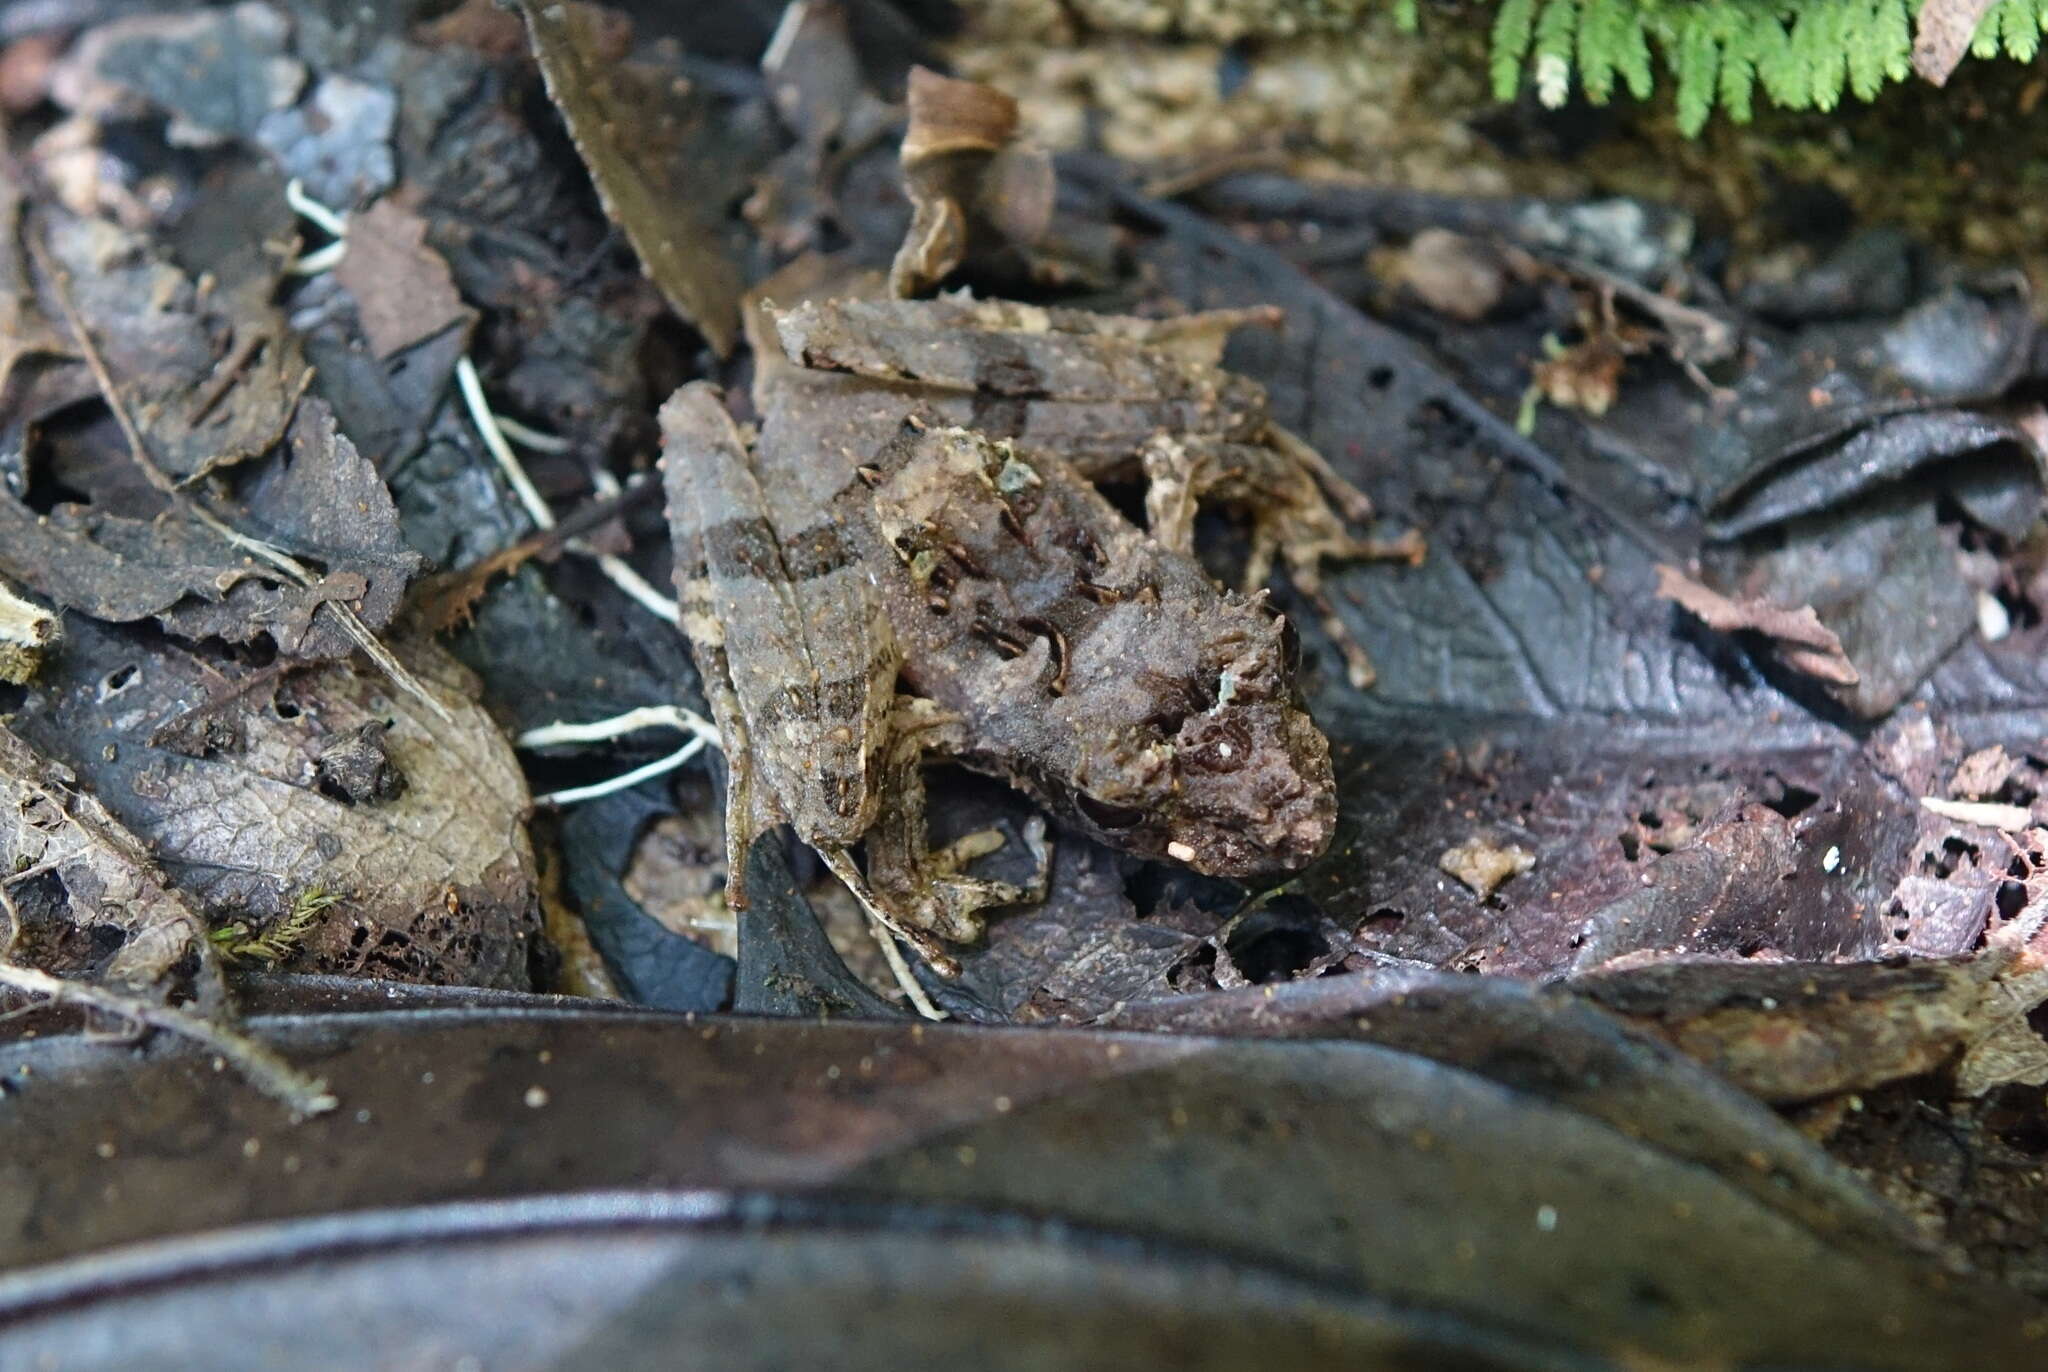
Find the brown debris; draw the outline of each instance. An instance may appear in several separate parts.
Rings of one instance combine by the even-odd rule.
[[[58,643],[62,635],[61,621],[46,608],[15,594],[4,581],[0,581],[0,682],[22,685],[31,680],[48,652]]]
[[[1468,323],[1483,319],[1499,304],[1511,281],[1500,253],[1479,240],[1441,228],[1431,228],[1417,234],[1404,248],[1376,255],[1373,264],[1378,275],[1387,285],[1408,291],[1431,310]]]
[[[377,357],[385,359],[474,316],[460,297],[445,259],[426,243],[427,220],[387,198],[351,217],[344,255],[335,270],[336,279],[354,295],[363,331]]]
[[[529,984],[529,946],[538,918],[533,856],[523,823],[531,798],[505,735],[474,699],[468,673],[430,643],[401,644],[404,661],[440,710],[344,663],[280,677],[255,668],[258,688],[239,692],[241,670],[219,657],[81,619],[13,727],[28,743],[62,762],[166,871],[183,908],[260,931],[318,904],[320,916],[296,937],[289,965],[300,970],[521,989]],[[158,733],[209,702],[210,750],[192,757],[189,743]]]
[[[1973,800],[1987,799],[2004,787],[2014,772],[2016,764],[2001,745],[1993,745],[1970,754],[1958,767],[1949,787],[1952,796]]]
[[[1831,684],[1854,685],[1860,680],[1856,667],[1847,659],[1838,636],[1824,625],[1810,605],[1789,610],[1758,599],[1736,600],[1723,595],[1671,566],[1659,564],[1657,597],[1675,602],[1717,632],[1756,631],[1771,639],[1777,655],[1791,668]]]

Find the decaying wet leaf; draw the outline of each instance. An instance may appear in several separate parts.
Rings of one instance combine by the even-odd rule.
[[[9,925],[10,957],[26,956],[52,970],[71,971],[145,988],[154,986],[206,937],[206,927],[182,893],[167,882],[149,847],[115,817],[70,768],[41,753],[13,731],[0,726],[0,867],[6,872],[0,894]],[[111,935],[111,948],[94,935],[101,928]]]
[[[462,301],[445,260],[426,242],[427,220],[386,198],[351,218],[344,256],[335,270],[337,279],[355,297],[360,323],[375,355],[384,360],[472,316]]]
[[[259,124],[254,138],[275,155],[286,176],[301,182],[312,197],[337,209],[346,209],[390,188],[397,174],[391,141],[397,116],[397,98],[391,89],[339,74],[326,75],[300,104],[268,114]]]
[[[1792,610],[1757,599],[1734,600],[1715,591],[1673,567],[1658,565],[1658,598],[1673,601],[1719,632],[1755,631],[1772,640],[1779,657],[1795,670],[1838,685],[1855,685],[1859,678],[1854,665],[1846,658],[1838,635],[1821,623],[1810,604]]]
[[[282,270],[282,262],[246,263],[250,275],[205,289],[162,256],[158,246],[106,219],[76,217],[48,207],[28,223],[24,232],[40,235],[61,282],[39,282],[44,299],[66,291],[103,357],[124,403],[132,409],[154,460],[172,478],[184,483],[263,454],[280,440],[311,377],[300,344],[267,298]],[[63,318],[60,308],[46,304],[45,317]]]
[[[722,194],[720,142],[705,105],[683,78],[628,60],[631,27],[620,16],[579,0],[521,0],[533,46],[553,101],[561,111],[610,216],[627,233],[648,274],[680,316],[698,330],[720,355],[728,353],[736,340],[742,279],[725,242],[727,200]]]
[[[288,53],[289,21],[272,6],[246,0],[236,5],[169,14],[136,14],[90,29],[52,77],[52,94],[59,102],[79,112],[104,117],[134,112],[142,101],[173,114],[172,140],[203,144],[229,137],[253,135],[265,116],[290,104],[305,82],[306,68]]]
[[[1762,1099],[1781,1102],[1806,1101],[1938,1070],[1950,1070],[1956,1094],[1975,1097],[2003,1084],[2048,1082],[2048,1045],[2027,1017],[2048,999],[2048,964],[2039,945],[2048,910],[2040,866],[2027,881],[2029,903],[1986,937],[1982,952],[1964,959],[1842,967],[1756,964],[1738,969],[1683,962],[1607,972],[1577,980],[1574,988],[1661,1036]],[[2039,831],[2029,839],[2032,861],[2039,864]]]
[[[296,966],[315,970],[500,987],[525,987],[537,914],[533,857],[523,824],[529,795],[505,737],[472,698],[468,674],[428,643],[405,647],[405,660],[449,716],[445,721],[412,696],[342,663],[289,676],[259,673],[254,690],[238,678],[249,669],[120,628],[73,618],[67,652],[45,673],[14,722],[25,739],[66,763],[149,850],[181,897],[218,925],[240,920],[256,931],[290,915],[312,891],[334,898],[299,940]],[[376,758],[342,758],[373,732]]]

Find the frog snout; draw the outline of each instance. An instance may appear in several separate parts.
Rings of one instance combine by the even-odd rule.
[[[1178,838],[1168,854],[1205,873],[1230,877],[1272,875],[1296,870],[1322,853],[1333,836],[1336,817],[1335,788],[1328,743],[1305,712],[1290,703],[1270,701],[1223,706],[1186,720],[1175,738],[1180,785],[1173,828]]]

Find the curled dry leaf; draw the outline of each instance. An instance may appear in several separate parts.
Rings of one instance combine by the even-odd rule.
[[[1018,141],[1018,106],[1008,95],[979,83],[946,77],[919,66],[911,69],[908,86],[909,120],[899,155],[913,206],[913,221],[890,269],[890,293],[903,298],[926,294],[975,253],[1014,243],[1027,245],[1039,239],[1050,222],[1055,190],[1052,162],[1044,151]]]
[[[1657,597],[1675,602],[1717,632],[1756,631],[1771,639],[1777,655],[1791,668],[1835,685],[1855,685],[1860,679],[1856,667],[1848,660],[1838,636],[1824,625],[1810,605],[1789,610],[1755,598],[1738,600],[1727,597],[1668,565],[1658,565]]]

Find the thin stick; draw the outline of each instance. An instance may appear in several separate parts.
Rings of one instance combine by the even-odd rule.
[[[699,735],[674,753],[606,781],[544,794],[533,798],[536,806],[560,807],[578,803],[627,789],[653,777],[678,769],[703,751],[708,741]]]
[[[455,364],[458,387],[480,436],[533,522],[542,530],[551,529],[556,521],[552,511],[535,487],[508,441],[501,421],[490,408],[472,360],[465,354]],[[602,572],[623,592],[645,609],[673,625],[680,625],[679,604],[659,592],[622,559],[612,554],[597,553],[577,539],[563,545],[573,552],[594,558]]]
[[[338,1099],[326,1090],[326,1082],[295,1069],[266,1044],[187,1011],[57,976],[7,960],[0,960],[0,983],[57,1003],[73,1003],[191,1039],[233,1065],[253,1085],[302,1117],[334,1110]]]
[[[606,719],[584,723],[557,722],[525,731],[515,739],[516,746],[530,750],[576,743],[601,742],[648,728],[667,727],[688,732],[714,746],[722,746],[717,727],[694,712],[680,706],[663,705],[640,707]]]

